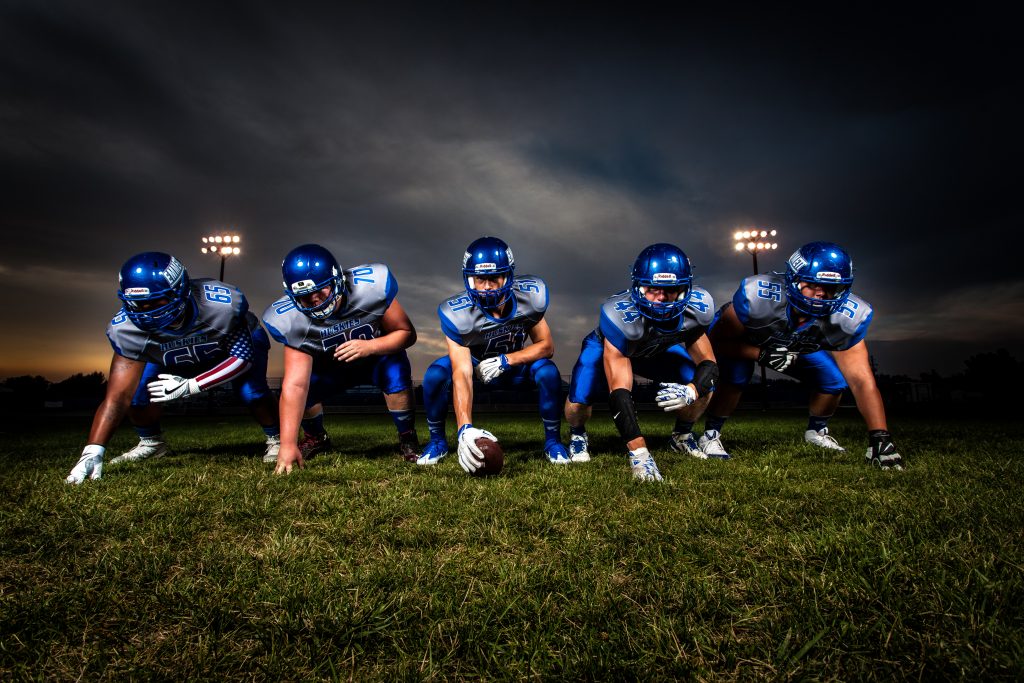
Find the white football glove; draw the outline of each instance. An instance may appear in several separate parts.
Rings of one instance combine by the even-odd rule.
[[[504,371],[508,370],[510,366],[505,355],[501,355],[481,361],[475,368],[474,372],[478,379],[484,383],[488,384],[498,378]]]
[[[795,361],[799,354],[783,346],[774,346],[776,347],[762,349],[759,355],[758,361],[763,367],[765,365],[778,372],[782,372],[786,369]]]
[[[466,472],[471,474],[484,465],[484,456],[475,442],[478,438],[483,437],[497,442],[497,438],[488,431],[475,428],[470,424],[461,426],[458,435],[458,455],[459,463]]]
[[[91,479],[100,479],[102,475],[103,463],[103,458],[105,451],[105,447],[97,445],[91,444],[85,447],[78,461],[71,471],[65,481],[70,484],[81,484],[87,477]]]
[[[666,412],[671,412],[683,407],[691,405],[697,398],[696,391],[689,385],[684,385],[676,383],[659,383],[661,388],[656,395],[656,404]]]
[[[195,378],[189,379],[169,374],[159,374],[157,379],[146,385],[150,395],[150,401],[155,403],[166,402],[200,393],[202,391]]]

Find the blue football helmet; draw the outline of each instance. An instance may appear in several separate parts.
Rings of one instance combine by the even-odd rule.
[[[190,282],[186,269],[174,256],[160,252],[145,252],[136,255],[127,260],[119,271],[119,286],[118,297],[123,303],[123,309],[129,320],[141,330],[150,331],[162,330],[181,320],[187,309],[191,305]]]
[[[836,244],[828,242],[813,242],[803,246],[791,255],[787,261],[786,282],[789,303],[798,311],[813,317],[827,316],[838,312],[848,298],[853,280],[853,260],[844,249]],[[802,282],[825,285],[825,298],[819,299],[805,296],[799,289]]]
[[[463,258],[463,272],[465,288],[470,297],[483,309],[494,309],[502,306],[510,299],[513,287],[515,263],[512,251],[503,240],[493,237],[482,237],[469,244]],[[483,291],[475,289],[474,277],[479,276],[495,276],[504,274],[505,280],[502,286],[497,289]]]
[[[665,242],[648,246],[639,254],[632,268],[632,285],[630,291],[632,301],[640,313],[646,317],[656,321],[665,321],[673,319],[682,314],[690,298],[692,279],[692,271],[689,259],[681,249]],[[679,288],[677,297],[674,301],[652,302],[645,297],[646,287]]]
[[[283,260],[282,268],[284,291],[299,311],[312,319],[325,319],[334,312],[345,293],[344,275],[335,257],[325,248],[316,244],[305,244],[290,251]],[[330,291],[325,300],[317,304],[306,306],[299,300],[310,294],[329,287]]]

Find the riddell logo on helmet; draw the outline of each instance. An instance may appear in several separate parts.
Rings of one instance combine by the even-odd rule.
[[[669,283],[674,284],[677,280],[675,273],[654,273],[651,279],[653,284],[664,283]]]
[[[817,279],[819,280],[840,281],[842,278],[840,273],[828,271],[822,271],[817,274]]]
[[[475,270],[477,272],[488,272],[497,270],[497,265],[494,263],[480,263],[476,265]]]
[[[315,289],[315,283],[311,280],[301,280],[291,284],[291,290],[294,295],[301,295],[309,292]]]
[[[146,287],[131,287],[124,290],[124,295],[127,297],[133,297],[148,296],[150,293],[150,289]]]

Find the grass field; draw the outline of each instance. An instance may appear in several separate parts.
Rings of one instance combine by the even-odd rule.
[[[328,416],[336,450],[287,478],[274,478],[260,461],[262,434],[244,417],[166,420],[174,457],[108,469],[103,480],[72,488],[62,482],[84,443],[88,417],[3,425],[0,446],[0,679],[350,680],[569,679],[630,680],[769,678],[857,680],[1024,679],[1024,427],[1013,421],[971,424],[916,418],[893,421],[893,433],[910,467],[902,473],[877,472],[863,464],[863,428],[854,412],[834,419],[832,433],[852,451],[845,455],[824,454],[800,442],[805,419],[797,413],[744,413],[727,425],[726,443],[738,457],[728,462],[700,461],[666,451],[667,418],[645,413],[643,423],[666,481],[657,485],[632,482],[607,415],[592,422],[593,463],[558,469],[539,457],[540,422],[531,415],[487,417],[479,423],[501,437],[508,458],[503,476],[482,480],[466,477],[453,456],[434,468],[418,468],[393,457],[391,423],[386,416]],[[123,427],[109,449],[115,455],[136,439]]]

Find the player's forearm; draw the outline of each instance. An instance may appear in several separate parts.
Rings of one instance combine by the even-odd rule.
[[[859,411],[863,416],[867,430],[888,430],[883,400],[881,394],[872,378],[871,382],[865,381],[848,381]]]
[[[458,374],[453,374],[453,407],[458,426],[465,424],[472,423],[472,407],[473,395],[472,380],[470,375]]]
[[[373,355],[389,355],[410,347],[416,342],[416,335],[415,331],[409,330],[395,330],[372,340],[372,351]]]
[[[298,439],[298,431],[305,405],[308,387],[284,384],[279,403],[280,431],[282,443],[296,443]]]
[[[106,446],[111,436],[124,419],[130,404],[130,397],[112,397],[108,396],[96,411],[88,437],[88,443],[102,446]]]
[[[252,365],[250,361],[234,356],[230,356],[213,368],[200,374],[195,377],[199,389],[204,391],[232,380],[246,373]]]
[[[526,365],[545,358],[551,358],[554,353],[554,347],[552,343],[548,342],[541,342],[532,344],[519,351],[511,353],[505,355],[509,364],[514,366],[519,365]]]

